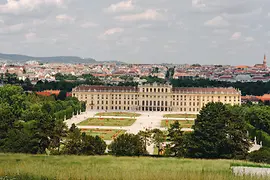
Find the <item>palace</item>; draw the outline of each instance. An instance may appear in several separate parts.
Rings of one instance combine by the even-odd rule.
[[[166,111],[184,113],[199,113],[200,109],[208,103],[211,102],[221,102],[225,104],[237,105],[241,104],[241,92],[233,88],[183,88],[185,87],[175,88],[167,84],[160,85],[160,84],[155,83],[151,84],[140,85],[136,87],[102,86],[93,86],[83,85],[76,87],[72,90],[72,96],[77,98],[81,101],[86,101],[88,110],[128,111]]]

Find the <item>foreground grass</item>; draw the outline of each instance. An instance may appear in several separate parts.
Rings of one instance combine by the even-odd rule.
[[[35,155],[37,156],[18,154],[0,154],[0,177],[6,176],[11,177],[16,177],[16,179],[24,179],[23,176],[27,179],[78,179],[101,180],[105,180],[109,179],[118,180],[126,179],[131,180],[136,180],[138,179],[147,180],[166,179],[179,180],[248,180],[270,179],[269,178],[255,177],[239,177],[232,174],[230,167],[232,163],[240,162],[244,164],[246,162],[227,160],[196,160],[188,159],[166,158],[132,157],[94,156],[55,156]]]
[[[166,114],[162,116],[165,118],[194,118],[194,119],[198,116],[195,114]]]
[[[94,115],[97,116],[113,116],[128,117],[138,117],[142,114],[137,113],[125,112],[105,112],[101,113],[98,113]]]
[[[88,135],[94,136],[98,136],[104,140],[112,140],[119,136],[120,135],[125,133],[127,131],[123,130],[107,129],[81,129],[81,132],[85,132]]]
[[[80,126],[131,126],[136,120],[137,119],[125,118],[90,118],[78,124]]]
[[[161,123],[161,127],[165,127],[169,128],[171,124],[172,124],[176,121],[178,121],[182,128],[191,128],[194,124],[194,120],[162,120]]]

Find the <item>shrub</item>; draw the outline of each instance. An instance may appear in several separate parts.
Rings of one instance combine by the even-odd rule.
[[[118,156],[137,156],[144,155],[146,150],[145,149],[144,143],[140,136],[132,134],[122,134],[114,141],[113,141],[109,147],[111,154]]]
[[[248,158],[248,160],[259,163],[266,163],[270,164],[270,149],[268,148],[263,147],[262,149],[261,147],[261,149],[250,153],[247,158]]]

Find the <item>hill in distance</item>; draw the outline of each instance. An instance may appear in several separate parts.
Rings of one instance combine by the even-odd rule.
[[[43,57],[36,57],[24,55],[16,54],[6,54],[0,53],[0,60],[14,63],[23,63],[29,61],[37,61],[41,63],[70,63],[74,64],[81,63],[86,63],[90,64],[97,63],[112,63],[121,64],[125,64],[125,63],[118,61],[112,60],[114,61],[96,61],[95,59],[91,58],[82,58],[75,56],[61,56]]]

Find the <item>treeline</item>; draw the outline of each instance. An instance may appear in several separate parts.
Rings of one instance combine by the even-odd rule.
[[[116,86],[110,83],[106,83],[100,79],[89,74],[85,74],[80,77],[76,77],[72,75],[67,75],[57,74],[56,77],[57,81],[51,81],[53,82],[45,81],[39,81],[35,84],[31,84],[30,80],[26,79],[25,81],[19,80],[15,74],[10,74],[6,73],[4,76],[3,73],[0,77],[0,82],[3,82],[5,84],[14,84],[21,85],[25,91],[41,91],[50,89],[55,90],[61,90],[69,92],[75,87],[83,84],[90,85],[99,85]],[[194,79],[196,80],[188,79],[171,79],[165,80],[157,77],[151,76],[145,76],[140,79],[146,79],[148,83],[152,83],[156,82],[159,83],[164,83],[169,82],[175,87],[233,87],[242,91],[242,95],[251,95],[260,96],[264,94],[270,93],[270,82],[260,82],[262,81],[254,82],[232,82],[214,81],[206,79]],[[127,81],[119,83],[118,86],[137,86],[138,83],[131,81]],[[169,74],[167,78],[170,78],[173,73],[173,69],[170,69]]]
[[[85,103],[79,101],[75,98],[69,97],[62,101],[60,100],[56,100],[54,96],[47,97],[39,96],[33,93],[25,93],[21,87],[9,85],[6,85],[0,88],[0,151],[3,152],[26,153],[31,153],[35,154],[40,153],[45,153],[46,149],[53,151],[59,151],[64,139],[67,135],[67,128],[64,120],[70,118],[75,115],[85,111]]]
[[[264,82],[260,81],[256,82],[230,82],[218,81],[214,81],[206,79],[200,79],[194,80],[186,79],[188,80],[183,79],[179,80],[174,79],[170,80],[171,84],[175,87],[233,87],[242,91],[242,95],[250,95],[261,96],[261,95],[270,93],[270,82]]]
[[[201,110],[193,126],[194,132],[183,132],[180,124],[177,122],[171,125],[168,131],[161,131],[157,129],[151,130],[141,131],[136,135],[125,134],[120,136],[110,145],[111,153],[115,155],[138,156],[147,155],[146,146],[151,143],[154,143],[160,155],[172,157],[203,158],[218,159],[218,158],[233,159],[245,159],[257,162],[265,162],[270,163],[270,157],[266,155],[270,155],[270,106],[256,105],[235,106],[225,105],[221,103],[209,103]],[[258,144],[262,143],[263,147],[258,151],[248,153],[250,148],[255,140]]]

